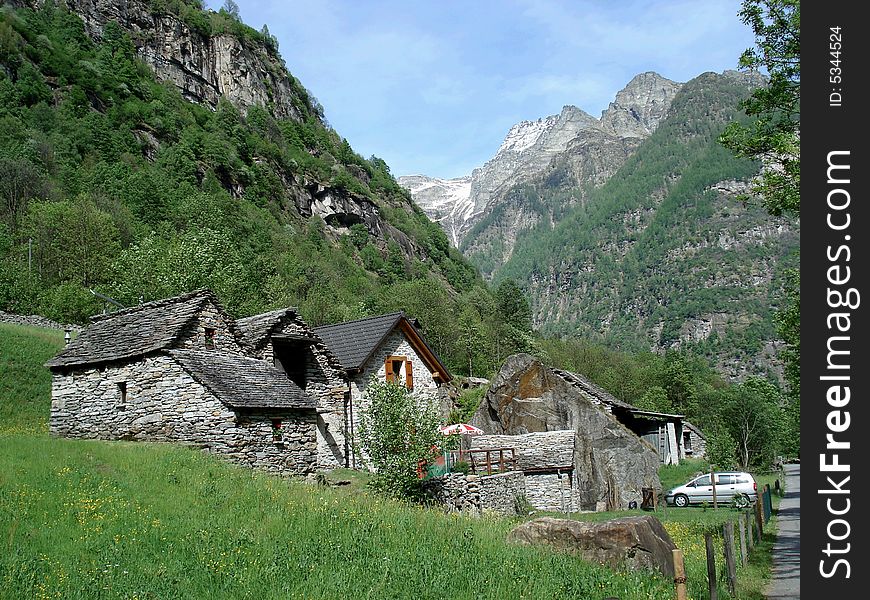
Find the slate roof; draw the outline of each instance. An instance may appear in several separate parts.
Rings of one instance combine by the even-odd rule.
[[[683,415],[661,413],[645,410],[634,406],[618,399],[602,388],[590,381],[582,375],[575,373],[558,369],[553,369],[553,371],[568,383],[574,387],[596,398],[604,404],[636,414],[669,418],[683,418]]]
[[[384,315],[355,320],[333,325],[317,327],[313,330],[324,342],[331,352],[335,355],[346,370],[360,370],[388,335],[398,324],[405,314],[401,311]]]
[[[291,307],[279,309],[245,318],[239,319],[235,322],[243,341],[249,346],[257,350],[265,343],[273,329],[286,317],[292,317],[297,315],[297,310]]]
[[[574,464],[574,447],[576,434],[574,430],[556,430],[558,431],[539,432],[517,435],[488,435],[470,436],[470,449],[514,448],[517,462],[517,468],[523,471],[546,471],[572,469]],[[499,454],[495,453],[491,460],[497,460]],[[477,455],[474,460],[480,460]]]
[[[215,295],[210,290],[198,290],[177,297],[150,302],[102,315],[92,317],[92,324],[86,328],[53,358],[46,363],[47,367],[54,369],[66,367],[106,363],[133,358],[171,347],[207,302],[213,302],[223,314],[223,310]],[[231,332],[236,333],[232,319],[224,313],[227,322]]]
[[[315,401],[279,370],[263,361],[238,355],[199,350],[173,350],[168,353],[196,380],[204,386],[222,402],[232,408],[279,408],[316,409]]]

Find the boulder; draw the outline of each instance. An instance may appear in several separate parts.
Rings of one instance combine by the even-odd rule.
[[[585,560],[617,568],[656,570],[671,579],[674,575],[672,551],[677,547],[659,520],[651,515],[644,515],[621,518],[602,522],[588,522],[547,517],[537,519],[521,524],[508,534],[508,541],[536,545],[547,545],[557,549],[575,553]]]
[[[660,465],[659,456],[652,447],[621,423],[600,404],[594,402],[557,372],[530,355],[518,353],[508,358],[492,383],[471,423],[489,434],[514,436],[535,432],[576,431],[573,458],[573,482],[578,509],[595,511],[601,501],[608,510],[626,509],[631,501],[642,503],[642,488],[653,488],[658,493],[662,487],[657,473]]]

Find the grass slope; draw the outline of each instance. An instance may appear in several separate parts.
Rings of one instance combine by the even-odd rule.
[[[602,598],[611,595],[625,600],[667,597],[670,583],[650,574],[626,574],[584,563],[569,555],[507,544],[503,538],[516,521],[495,518],[471,519],[397,504],[362,493],[351,493],[289,481],[229,465],[215,457],[170,445],[54,439],[45,434],[49,402],[49,378],[42,364],[60,347],[63,338],[41,330],[0,325],[4,426],[0,434],[0,597],[8,598],[446,598]]]
[[[397,598],[564,598],[636,600],[673,597],[672,583],[650,573],[622,573],[582,562],[571,555],[504,543],[505,536],[517,519],[461,517],[386,501],[361,490],[358,473],[333,473],[333,478],[353,478],[356,484],[335,490],[282,479],[227,464],[219,458],[167,444],[52,439],[45,433],[51,382],[42,364],[62,345],[62,333],[0,324],[3,423],[0,442],[0,598]],[[734,517],[734,511],[666,508],[656,513],[686,555],[692,599],[706,598],[703,532],[721,530],[721,523]],[[740,571],[739,598],[759,600],[770,565],[769,550],[774,538],[770,527],[761,548]],[[702,466],[691,464],[679,470],[663,469],[667,478],[682,481]],[[640,510],[574,516],[594,520],[640,514]],[[720,574],[725,566],[720,554],[718,561]],[[719,598],[730,598],[722,588]]]

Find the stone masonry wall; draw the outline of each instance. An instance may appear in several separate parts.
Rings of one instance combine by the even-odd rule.
[[[121,365],[79,370],[63,374],[53,373],[50,430],[53,435],[76,438],[119,439],[178,442],[192,445],[226,456],[234,462],[283,474],[306,474],[316,468],[315,416],[312,411],[277,410],[262,414],[237,414],[192,378],[180,365],[167,355],[156,355]],[[280,447],[272,438],[272,418],[282,418],[285,442]],[[126,383],[126,399],[123,394],[119,383]]]
[[[352,450],[346,437],[348,414],[348,401],[346,397],[348,386],[343,372],[339,367],[336,359],[331,360],[323,343],[319,342],[310,345],[303,355],[306,365],[305,391],[314,399],[317,405],[317,446],[318,470],[350,466],[349,454]],[[286,324],[280,329],[280,333],[296,335],[311,335],[310,329],[300,322]],[[264,350],[264,358],[272,362],[274,350],[271,339]]]
[[[444,506],[445,512],[459,512],[476,516],[480,516],[480,495],[479,478],[475,476],[467,476],[461,473],[449,473],[442,476],[435,477],[424,482],[425,493],[435,502]]]
[[[62,324],[42,316],[38,315],[21,315],[0,311],[0,322],[28,326],[32,326],[53,329],[64,330],[68,329],[73,332],[80,333],[83,329],[82,325],[68,324]]]
[[[352,396],[352,408],[350,412],[351,422],[353,426],[352,437],[358,442],[358,436],[355,432],[358,426],[360,412],[370,405],[365,396],[369,381],[374,378],[378,381],[386,381],[385,359],[390,356],[404,356],[411,361],[414,387],[412,395],[420,401],[436,402],[438,386],[422,359],[415,351],[401,330],[397,329],[388,336],[375,354],[371,357],[361,373],[354,376],[351,382]],[[404,367],[401,376],[404,383],[405,371]]]
[[[490,510],[502,515],[516,515],[516,499],[525,493],[526,483],[524,474],[520,471],[508,472],[485,476],[481,476],[479,480],[480,490],[480,502],[482,510]]]
[[[243,354],[243,350],[230,329],[225,317],[214,304],[208,302],[201,310],[197,319],[183,332],[175,346],[179,348],[198,350],[206,350],[205,331],[206,327],[215,329],[214,350],[222,353]]]
[[[525,495],[530,504],[537,509],[560,512],[573,512],[579,509],[574,488],[572,484],[572,475],[568,473],[530,473],[525,475]]]

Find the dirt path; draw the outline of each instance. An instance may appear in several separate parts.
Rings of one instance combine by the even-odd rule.
[[[780,503],[777,517],[778,529],[777,539],[773,549],[773,567],[772,578],[766,590],[766,599],[771,600],[795,600],[800,598],[800,464],[786,464],[785,469],[785,485],[786,493]]]

